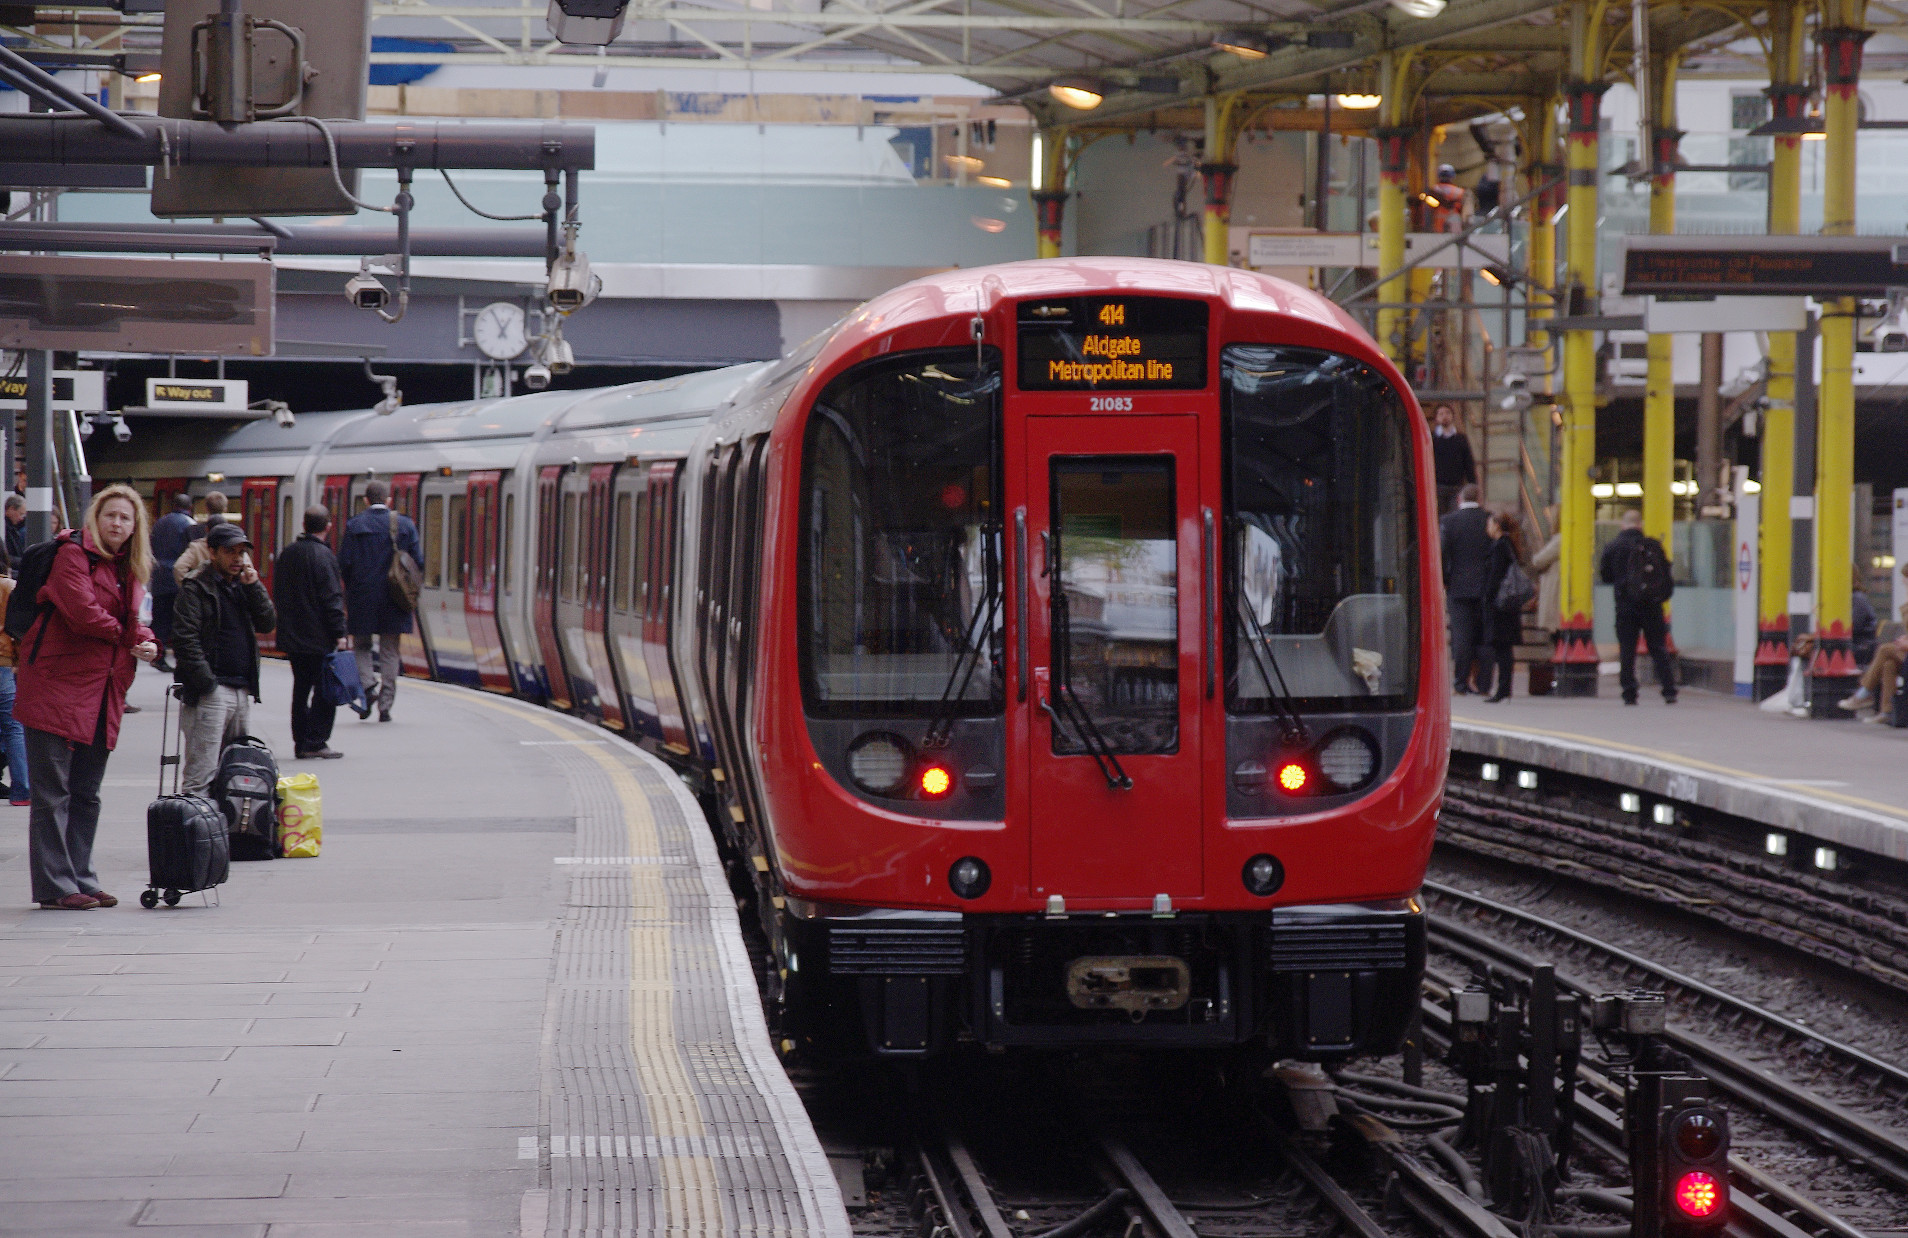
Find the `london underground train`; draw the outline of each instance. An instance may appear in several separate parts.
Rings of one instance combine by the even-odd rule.
[[[845,1039],[882,1055],[930,1055],[955,1045],[1240,1047],[1317,1060],[1398,1048],[1425,964],[1421,886],[1442,791],[1448,736],[1444,639],[1428,434],[1402,377],[1351,320],[1318,294],[1245,271],[1166,261],[1091,257],[952,271],[880,295],[782,360],[624,386],[301,418],[219,433],[183,428],[145,442],[131,480],[162,505],[169,491],[226,489],[260,548],[289,543],[308,503],[332,509],[334,538],[375,476],[419,525],[428,562],[406,672],[539,701],[612,729],[674,764],[703,795],[739,897],[753,904],[766,940],[765,999],[785,1039]]]

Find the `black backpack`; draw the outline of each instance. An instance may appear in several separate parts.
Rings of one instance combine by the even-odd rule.
[[[39,594],[49,578],[55,558],[60,548],[77,540],[78,534],[72,530],[64,530],[50,539],[35,544],[25,549],[16,570],[15,586],[7,602],[3,630],[18,644],[51,604],[40,601]],[[37,657],[39,642],[37,638],[28,661]]]
[[[1660,541],[1654,538],[1644,537],[1630,550],[1622,577],[1618,583],[1621,596],[1628,601],[1645,605],[1661,605],[1670,599],[1675,588],[1671,564]]]
[[[244,735],[225,748],[208,795],[225,816],[229,829],[231,859],[241,861],[276,859],[276,786],[279,772],[269,747],[253,736]]]

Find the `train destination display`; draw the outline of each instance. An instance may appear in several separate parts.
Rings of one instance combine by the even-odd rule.
[[[1624,255],[1624,294],[1633,295],[1685,293],[1723,295],[1875,293],[1908,284],[1907,245],[1886,237],[1664,237],[1627,237]]]
[[[1153,297],[1080,297],[1037,300],[1021,304],[1018,312],[1019,388],[1030,391],[1087,390],[1202,389],[1207,379],[1207,306],[1201,301]]]

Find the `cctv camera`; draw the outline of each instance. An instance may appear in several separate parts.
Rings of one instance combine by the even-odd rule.
[[[116,416],[112,420],[112,428],[114,437],[118,442],[123,443],[130,441],[132,434],[129,426],[122,417]]]
[[[1877,328],[1872,335],[1875,350],[1879,352],[1908,352],[1908,327],[1892,323]]]
[[[382,310],[390,300],[389,290],[374,276],[362,269],[350,278],[345,286],[345,296],[359,309]]]
[[[1528,377],[1520,371],[1512,370],[1503,374],[1499,381],[1499,390],[1494,401],[1499,410],[1510,412],[1521,412],[1532,406],[1533,398],[1528,389]]]
[[[552,377],[552,370],[540,361],[528,367],[523,373],[523,381],[528,390],[539,391],[546,389],[549,385]]]
[[[561,335],[555,335],[547,343],[541,353],[540,360],[553,375],[566,375],[574,369],[573,349]]]
[[[90,440],[95,428],[94,420],[90,417],[79,418],[78,433],[80,440]]]
[[[602,285],[601,277],[592,273],[587,255],[581,250],[571,248],[563,253],[551,268],[546,293],[550,305],[562,313],[567,314],[590,304],[600,292]]]

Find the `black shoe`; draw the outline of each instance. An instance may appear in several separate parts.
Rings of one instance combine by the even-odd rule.
[[[1467,686],[1461,685],[1454,686],[1453,694],[1459,696],[1465,696],[1474,694]]]
[[[1636,697],[1624,697],[1622,703],[1626,706],[1635,706],[1639,703]]]
[[[1509,699],[1509,693],[1501,693],[1487,698],[1485,703],[1498,703]]]
[[[167,674],[174,674],[176,671],[176,667],[162,656],[151,664],[156,671]]]
[[[1673,705],[1677,703],[1678,695],[1675,691],[1663,693],[1664,704]]]
[[[128,704],[123,708],[123,713],[130,714],[142,712],[142,707],[136,705]]]
[[[326,746],[303,753],[304,759],[341,759],[344,754]]]
[[[390,722],[392,718],[391,710],[387,708],[379,709],[379,722]]]

